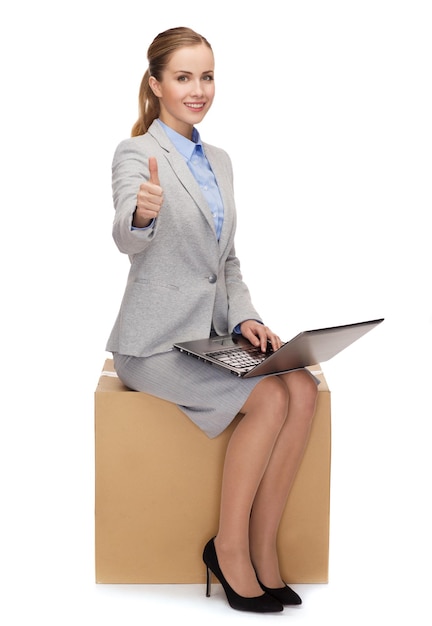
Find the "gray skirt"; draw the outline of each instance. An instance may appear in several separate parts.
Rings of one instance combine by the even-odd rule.
[[[254,388],[263,377],[244,379],[234,376],[215,367],[199,361],[173,350],[149,357],[140,357],[128,356],[115,353],[113,355],[115,369],[121,381],[129,388],[136,391],[145,392],[176,404],[208,437],[213,438],[220,434],[234,419]]]

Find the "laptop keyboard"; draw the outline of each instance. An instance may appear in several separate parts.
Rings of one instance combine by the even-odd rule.
[[[236,368],[251,368],[259,364],[266,358],[266,354],[262,353],[260,349],[252,346],[246,348],[242,347],[226,349],[207,353],[207,356],[220,361],[227,365]]]

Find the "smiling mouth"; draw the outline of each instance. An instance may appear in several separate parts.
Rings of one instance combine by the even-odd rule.
[[[205,103],[185,103],[185,106],[191,109],[196,110],[200,110],[205,107]]]

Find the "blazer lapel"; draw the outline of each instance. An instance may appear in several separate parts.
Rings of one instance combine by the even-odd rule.
[[[205,143],[205,153],[217,181],[224,208],[224,218],[222,230],[219,242],[220,248],[222,252],[227,244],[231,247],[232,243],[233,229],[235,229],[235,213],[234,202],[231,183],[226,171],[226,164],[218,158],[218,154],[213,152],[212,147]]]
[[[216,235],[214,223],[210,208],[195,179],[181,154],[175,149],[170,141],[157,121],[155,120],[148,131],[158,142],[165,154],[166,159],[170,165],[173,172],[181,184],[194,201],[212,228]]]

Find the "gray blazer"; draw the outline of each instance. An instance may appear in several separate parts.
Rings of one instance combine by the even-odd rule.
[[[221,149],[205,144],[203,148],[218,182],[224,205],[224,220],[220,241],[217,240],[213,219],[209,207],[185,161],[169,140],[159,123],[155,120],[145,135],[127,139],[120,143],[114,155],[112,170],[113,198],[116,211],[113,226],[113,237],[120,251],[129,255],[131,266],[119,313],[107,344],[107,351],[136,356],[147,356],[170,350],[174,342],[209,336],[212,324],[218,334],[230,333],[236,325],[246,319],[261,319],[251,302],[249,291],[242,279],[239,262],[235,254],[234,239],[236,224],[232,168],[229,156]],[[151,155],[157,158],[160,184],[164,192],[164,202],[152,229],[132,230],[131,226],[140,184],[149,178],[148,159]]]

